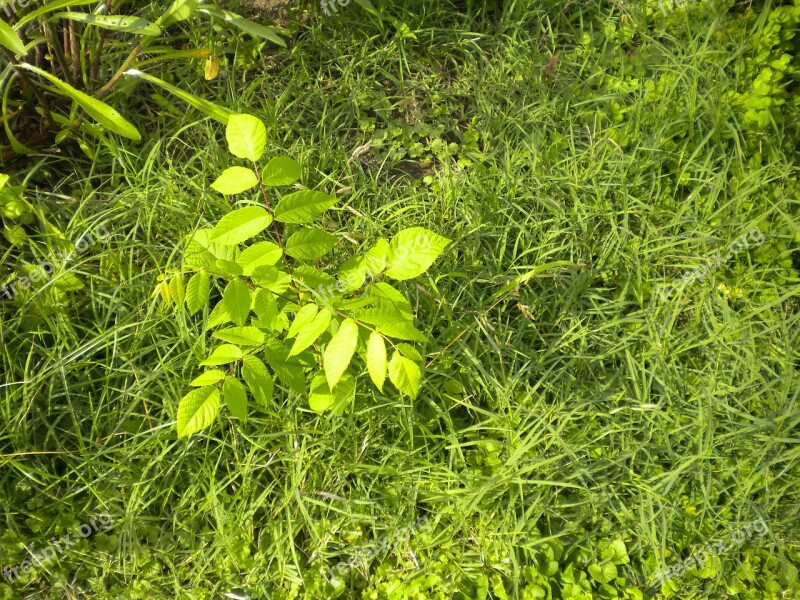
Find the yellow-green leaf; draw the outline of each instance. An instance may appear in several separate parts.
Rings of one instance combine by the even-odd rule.
[[[229,118],[226,130],[226,137],[230,151],[234,156],[255,162],[259,160],[263,154],[266,143],[266,129],[263,122],[255,116],[244,114],[233,114]]]
[[[222,394],[231,413],[235,417],[243,421],[247,420],[248,413],[247,408],[247,397],[246,390],[243,384],[235,378],[232,377],[225,380],[222,390]]]
[[[377,388],[382,392],[386,376],[387,370],[387,353],[384,339],[378,332],[373,331],[370,335],[367,347],[367,367],[370,377]]]
[[[403,356],[397,351],[393,355],[388,367],[389,376],[390,380],[400,392],[412,398],[416,398],[419,392],[421,383],[421,369],[416,363]]]
[[[43,77],[55,85],[59,91],[76,102],[81,108],[101,125],[110,131],[130,139],[141,141],[141,136],[135,127],[125,119],[113,108],[107,104],[88,95],[78,90],[42,69],[23,62],[20,66]]]
[[[220,392],[216,387],[210,386],[193,390],[181,399],[178,407],[177,424],[177,433],[179,438],[185,437],[208,427],[212,424],[219,411],[220,399]]]
[[[359,336],[359,327],[353,319],[347,319],[341,323],[338,330],[326,347],[323,356],[323,363],[326,377],[329,388],[333,389],[336,385],[349,365],[356,350]]]
[[[238,166],[226,168],[220,175],[211,185],[213,189],[224,195],[235,195],[251,189],[258,184],[258,177],[251,169]]]
[[[271,224],[272,218],[266,210],[257,206],[248,206],[231,212],[221,219],[219,223],[211,230],[209,242],[226,246],[239,244],[257,235]]]

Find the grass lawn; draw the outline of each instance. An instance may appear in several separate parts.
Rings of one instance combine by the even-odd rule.
[[[169,76],[198,95],[265,121],[268,155],[290,155],[303,166],[302,185],[340,197],[322,222],[341,237],[327,271],[404,228],[421,225],[454,241],[422,278],[398,286],[410,300],[423,334],[424,381],[414,401],[387,384],[381,394],[361,371],[355,401],[339,416],[316,413],[278,379],[270,405],[251,404],[246,424],[225,415],[197,435],[176,438],[177,404],[215,343],[204,330],[209,310],[193,316],[153,295],[158,276],[181,271],[184,238],[241,205],[209,187],[230,162],[223,125],[144,82],[126,81],[111,97],[146,134],[141,145],[119,140],[89,159],[73,148],[2,167],[28,186],[26,198],[65,233],[61,238],[30,226],[25,244],[0,246],[8,272],[58,256],[86,231],[103,225],[110,233],[57,269],[49,284],[0,303],[0,567],[18,565],[55,538],[79,538],[45,565],[0,583],[0,598],[371,599],[798,598],[800,557],[800,212],[796,78],[765,118],[744,105],[761,68],[796,41],[768,46],[773,5],[704,0],[664,16],[655,2],[401,1],[381,4],[382,22],[353,2],[327,17],[316,4],[296,5],[278,18],[292,33],[288,49],[243,50],[208,27],[176,29],[181,44],[212,49],[223,59],[219,78],[205,81],[202,60],[171,62]],[[709,560],[659,583],[657,572],[703,552]],[[110,522],[86,538],[74,532],[105,511]],[[786,4],[785,32],[798,29],[800,5]]]

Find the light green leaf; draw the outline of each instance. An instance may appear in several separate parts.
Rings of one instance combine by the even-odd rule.
[[[413,311],[410,303],[401,292],[386,282],[380,281],[370,286],[367,291],[367,296],[374,299],[384,308],[399,313],[401,320],[413,322]]]
[[[257,117],[246,114],[233,114],[229,118],[226,130],[226,137],[230,151],[234,156],[255,162],[259,160],[263,154],[266,143],[266,129],[264,123]],[[258,181],[257,176],[253,174]]]
[[[208,274],[204,272],[196,272],[190,279],[187,285],[186,292],[186,304],[190,314],[194,314],[201,310],[209,302],[210,286],[210,278]]]
[[[197,0],[175,0],[167,11],[158,19],[157,23],[163,27],[167,27],[177,22],[182,21],[190,17],[197,11],[198,5]]]
[[[389,377],[390,380],[400,392],[412,398],[416,398],[420,389],[421,379],[422,374],[419,365],[403,356],[396,351],[393,355],[388,367]]]
[[[328,385],[332,390],[337,384],[350,363],[357,347],[359,336],[359,327],[353,319],[347,319],[341,323],[338,330],[326,347],[323,356],[323,363]]]
[[[309,397],[309,405],[312,410],[318,413],[322,413],[328,410],[333,410],[335,414],[341,414],[348,404],[352,402],[355,396],[355,379],[351,373],[347,372],[341,378],[340,382],[331,390],[326,380],[326,376],[322,373],[318,373],[313,379],[311,383]]]
[[[293,279],[299,283],[305,288],[313,292],[317,295],[329,296],[328,288],[332,285],[335,286],[336,280],[328,274],[310,265],[300,265],[293,271],[292,275]],[[335,292],[335,287],[331,294]]]
[[[396,346],[397,350],[404,356],[412,360],[417,361],[422,361],[423,359],[419,352],[418,352],[416,348],[408,344],[402,343],[398,343]]]
[[[236,262],[221,259],[217,259],[209,268],[209,270],[217,274],[219,274],[228,278],[236,277],[242,275],[242,269]]]
[[[376,326],[377,330],[387,336],[393,338],[403,340],[421,342],[427,342],[428,338],[411,323],[402,321],[388,321],[390,322],[381,323]]]
[[[14,29],[18,31],[23,28],[26,24],[31,22],[37,19],[41,16],[61,9],[67,7],[74,7],[92,4],[97,4],[97,0],[55,0],[47,2],[42,6],[21,17],[18,22],[14,25]]]
[[[441,254],[452,241],[422,227],[414,227],[400,231],[391,241],[387,260],[389,267],[385,272],[386,276],[399,280],[405,280],[417,277],[425,272]]]
[[[373,331],[370,335],[367,347],[367,367],[370,377],[377,388],[382,392],[387,372],[387,353],[384,338],[377,332]]]
[[[210,185],[213,189],[225,195],[235,195],[251,189],[258,184],[258,179],[256,174],[251,169],[238,166],[226,168],[221,175]]]
[[[213,385],[225,379],[226,375],[223,371],[215,369],[216,370],[210,370],[203,373],[190,382],[189,385],[193,387],[201,387]]]
[[[62,93],[76,102],[84,111],[101,125],[110,131],[135,141],[140,141],[141,137],[137,129],[113,108],[107,104],[88,95],[78,90],[42,69],[23,62],[20,66],[25,69],[34,72],[48,80]]]
[[[137,69],[130,69],[123,74],[130,76],[134,76],[145,80],[161,87],[199,110],[203,113],[215,119],[224,124],[227,124],[229,117],[234,113],[228,109],[196,96],[162,80],[146,73],[142,72]]]
[[[234,279],[228,283],[223,293],[223,300],[228,313],[235,324],[239,326],[243,326],[247,320],[249,314],[251,303],[250,291],[246,282],[240,279]]]
[[[223,302],[218,302],[209,315],[204,329],[207,331],[217,326],[231,322],[230,316]]]
[[[241,359],[243,355],[242,351],[238,346],[227,344],[223,344],[215,349],[207,359],[199,363],[202,366],[214,366],[233,363]]]
[[[264,26],[249,20],[229,11],[224,10],[214,7],[202,7],[199,12],[205,13],[229,23],[238,29],[252,36],[261,38],[286,48],[286,44],[284,40],[277,35],[277,29],[272,27]]]
[[[314,228],[305,228],[296,232],[287,240],[285,250],[286,254],[294,258],[305,260],[314,260],[322,256],[334,248],[337,242],[337,238],[326,231]]]
[[[278,309],[277,304],[273,295],[270,291],[263,289],[258,289],[253,298],[252,310],[256,313],[260,321],[259,326],[263,326],[271,329],[275,321],[278,314]]]
[[[318,191],[304,190],[284,196],[275,208],[274,215],[276,220],[284,223],[301,224],[310,223],[323,212],[337,203],[338,199]]]
[[[271,266],[278,262],[283,254],[282,250],[275,243],[264,241],[266,242],[259,242],[248,247],[241,253],[236,262],[242,267],[244,276],[250,276],[257,267],[264,266]]]
[[[188,436],[210,426],[219,412],[220,400],[220,392],[216,387],[210,386],[191,391],[181,399],[178,407],[177,422],[177,433],[179,438]]]
[[[305,395],[305,378],[304,369],[297,358],[293,360],[289,360],[289,350],[287,346],[278,340],[274,339],[268,343],[265,349],[265,355],[267,362],[280,380],[287,385],[294,392],[301,395]]]
[[[162,32],[159,26],[144,19],[134,16],[112,15],[97,15],[89,13],[73,12],[63,12],[55,14],[48,19],[52,21],[64,19],[80,22],[90,25],[95,25],[101,28],[129,33],[134,33],[142,35],[158,35]]]
[[[339,272],[339,280],[345,282],[347,287],[345,291],[355,291],[375,279],[382,273],[386,266],[386,257],[388,252],[389,244],[385,239],[381,238],[364,256],[351,258],[342,265]]]
[[[607,584],[614,580],[617,576],[617,570],[615,565],[610,562],[600,564],[596,563],[589,565],[588,571],[592,578],[601,583]]]
[[[270,374],[265,365],[259,359],[254,356],[248,355],[243,358],[242,376],[249,387],[252,395],[257,402],[264,406],[269,406],[273,397],[274,387],[274,383]]]
[[[316,317],[318,313],[318,308],[316,304],[310,303],[303,306],[298,310],[292,323],[286,335],[287,339],[294,337]]]
[[[263,344],[266,336],[260,329],[250,326],[244,326],[215,331],[212,335],[212,337],[220,340],[226,342],[242,346],[255,346]]]
[[[291,158],[283,156],[279,156],[271,159],[262,171],[262,184],[268,187],[274,187],[291,185],[299,180],[302,173],[300,165]]]
[[[245,386],[237,379],[232,377],[225,380],[222,390],[222,394],[231,413],[235,417],[245,422],[248,416],[247,403],[247,396]]]
[[[4,20],[0,19],[0,45],[11,51],[16,56],[25,54],[25,47],[24,43],[20,37]]]
[[[212,230],[209,241],[213,243],[224,245],[233,245],[241,243],[257,235],[271,224],[272,218],[266,210],[257,206],[249,206],[231,212],[224,217],[220,221]]]
[[[199,230],[187,236],[187,243],[184,252],[184,264],[190,268],[199,269],[219,270],[215,263],[219,259],[226,261],[235,261],[238,256],[238,249],[236,246],[214,243],[210,241],[214,229],[210,228]]]
[[[297,335],[291,350],[289,356],[295,356],[313,344],[328,327],[332,318],[332,313],[324,307],[309,325],[302,329]]]

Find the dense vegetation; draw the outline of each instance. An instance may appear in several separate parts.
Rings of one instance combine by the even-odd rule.
[[[176,3],[60,0],[10,3],[0,13],[2,284],[0,303],[0,569],[0,598],[485,599],[798,598],[800,559],[800,238],[797,151],[800,146],[800,3],[722,0],[617,2],[360,0],[349,3]]]

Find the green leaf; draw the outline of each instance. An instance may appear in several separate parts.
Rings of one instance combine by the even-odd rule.
[[[223,371],[214,369],[204,372],[189,383],[190,387],[201,387],[213,385],[225,379],[226,375]]]
[[[387,336],[392,338],[409,341],[423,342],[427,342],[428,338],[411,323],[400,321],[392,321],[381,323],[376,326],[377,330]]]
[[[146,73],[142,72],[137,69],[129,69],[124,74],[130,76],[138,77],[161,87],[207,115],[226,125],[229,118],[234,113],[228,109],[196,96],[162,80]]]
[[[302,224],[310,223],[323,212],[337,203],[338,199],[318,191],[304,190],[284,196],[277,205],[274,212],[275,219],[283,223]]]
[[[318,306],[312,302],[303,306],[298,310],[292,323],[286,335],[287,339],[294,337],[316,317],[318,313]]]
[[[159,35],[162,29],[157,25],[141,18],[133,16],[111,15],[97,15],[88,13],[74,12],[62,12],[56,14],[48,19],[52,21],[61,19],[65,19],[84,23],[90,25],[95,25],[101,28],[111,30],[137,34],[142,35]]]
[[[209,302],[210,286],[210,278],[208,274],[204,272],[196,272],[190,279],[187,285],[186,292],[186,304],[190,314],[193,315],[202,309]]]
[[[616,538],[618,539],[613,540],[603,553],[604,558],[608,558],[616,565],[629,563],[629,558],[625,544],[622,539]]]
[[[175,0],[167,11],[158,19],[157,23],[163,27],[167,27],[177,22],[182,21],[190,17],[197,11],[198,5],[197,0]]]
[[[576,268],[581,265],[567,261],[556,261],[546,264],[540,265],[515,278],[490,297],[486,305],[494,303],[494,301],[515,290],[526,283],[535,276],[539,274],[555,268],[564,267]]]
[[[607,584],[614,580],[617,576],[617,570],[615,565],[609,561],[601,564],[595,563],[588,566],[588,571],[592,578],[601,583]]]
[[[263,344],[266,336],[260,329],[250,326],[244,326],[215,331],[212,335],[212,337],[220,340],[226,342],[242,346],[255,346]]]
[[[309,407],[316,412],[321,413],[332,409],[335,414],[341,414],[348,404],[352,402],[355,396],[355,379],[352,374],[348,372],[343,375],[339,383],[331,390],[326,380],[326,376],[323,373],[319,373],[312,379],[309,396]]]
[[[250,276],[257,267],[264,266],[271,266],[278,262],[282,257],[283,253],[279,246],[271,242],[266,241],[256,243],[246,248],[239,256],[236,261],[242,268],[244,276]]]
[[[419,352],[413,346],[404,343],[400,343],[396,345],[397,350],[406,357],[412,360],[417,361],[422,361],[423,359]]]
[[[250,389],[250,391],[255,400],[264,406],[269,406],[273,397],[274,387],[274,383],[270,374],[265,365],[259,359],[254,356],[248,355],[243,358],[242,376]]]
[[[212,229],[209,241],[213,243],[224,245],[233,245],[241,243],[257,235],[271,224],[272,218],[266,210],[257,206],[249,206],[231,212],[221,219],[219,223]]]
[[[425,272],[441,254],[452,241],[422,227],[414,227],[400,231],[391,241],[387,260],[389,267],[385,272],[386,276],[399,280],[405,280],[417,277]]]
[[[275,321],[278,314],[278,309],[277,304],[273,295],[270,291],[263,289],[258,289],[253,298],[252,309],[258,317],[260,322],[258,325],[271,329]]]
[[[377,388],[382,392],[387,372],[387,353],[384,338],[377,332],[373,331],[370,335],[367,347],[367,367],[370,377]]]
[[[223,293],[223,298],[227,311],[234,323],[240,327],[244,325],[249,314],[251,303],[250,290],[246,282],[240,279],[234,279],[228,283]]]
[[[97,0],[54,0],[47,2],[42,6],[21,17],[14,26],[14,29],[18,31],[23,28],[26,24],[31,22],[37,19],[41,16],[61,9],[67,7],[73,7],[93,4],[97,4]]]
[[[327,309],[322,309],[308,326],[304,328],[298,333],[291,350],[289,356],[295,356],[313,344],[322,334],[326,330],[330,323],[332,318],[332,313]]]
[[[205,332],[217,326],[231,322],[230,316],[223,302],[218,302],[209,315],[205,327]]]
[[[277,29],[272,27],[264,26],[249,20],[229,11],[220,9],[215,7],[203,7],[199,11],[222,20],[232,25],[241,31],[255,37],[259,37],[285,48],[286,44],[284,40],[277,35]]]
[[[283,343],[274,339],[265,347],[265,355],[267,362],[279,379],[285,383],[294,392],[301,395],[305,395],[305,380],[304,369],[299,359],[289,360],[289,348]]]
[[[242,358],[243,354],[242,350],[238,346],[227,344],[223,344],[215,349],[207,359],[199,363],[202,366],[214,366],[232,363]]]
[[[20,37],[4,20],[0,19],[0,45],[11,51],[16,56],[25,54],[25,47],[24,43]]]
[[[279,156],[271,159],[262,171],[262,182],[264,186],[270,187],[274,187],[291,185],[299,180],[302,173],[300,165],[290,157]]]
[[[25,69],[36,73],[53,83],[63,94],[76,102],[84,111],[101,125],[110,131],[135,141],[140,141],[141,137],[137,129],[113,108],[107,104],[88,95],[78,90],[42,69],[23,62],[20,66]]]
[[[250,189],[258,184],[258,177],[251,169],[238,166],[226,168],[221,175],[210,185],[213,189],[224,195],[233,195],[241,193]]]
[[[177,422],[177,433],[179,438],[188,436],[210,426],[219,412],[220,400],[220,391],[215,387],[211,386],[193,390],[181,399],[178,407]]]
[[[420,390],[421,378],[422,373],[419,365],[407,358],[402,356],[399,352],[395,352],[393,355],[388,367],[389,377],[390,380],[400,392],[412,398],[416,398]]]
[[[201,229],[187,236],[187,243],[184,252],[184,264],[191,268],[219,272],[220,266],[216,264],[218,260],[235,261],[238,255],[238,248],[235,246],[218,244],[210,241],[214,229]],[[241,269],[235,263],[234,268]]]
[[[262,157],[266,143],[266,129],[264,123],[257,117],[245,114],[233,114],[229,118],[226,130],[226,137],[230,151],[234,156],[256,162]],[[257,176],[253,174],[258,182]]]
[[[353,319],[347,319],[341,323],[338,330],[326,347],[323,356],[323,363],[328,385],[332,390],[336,385],[351,362],[357,346],[359,337],[359,327]]]
[[[246,390],[243,384],[235,378],[232,377],[225,380],[222,390],[222,394],[231,413],[235,417],[245,422],[248,416],[247,403],[247,397]]]
[[[294,258],[305,260],[314,260],[322,256],[334,248],[337,242],[337,238],[326,231],[314,228],[304,228],[295,233],[287,239],[285,250],[286,254]]]

